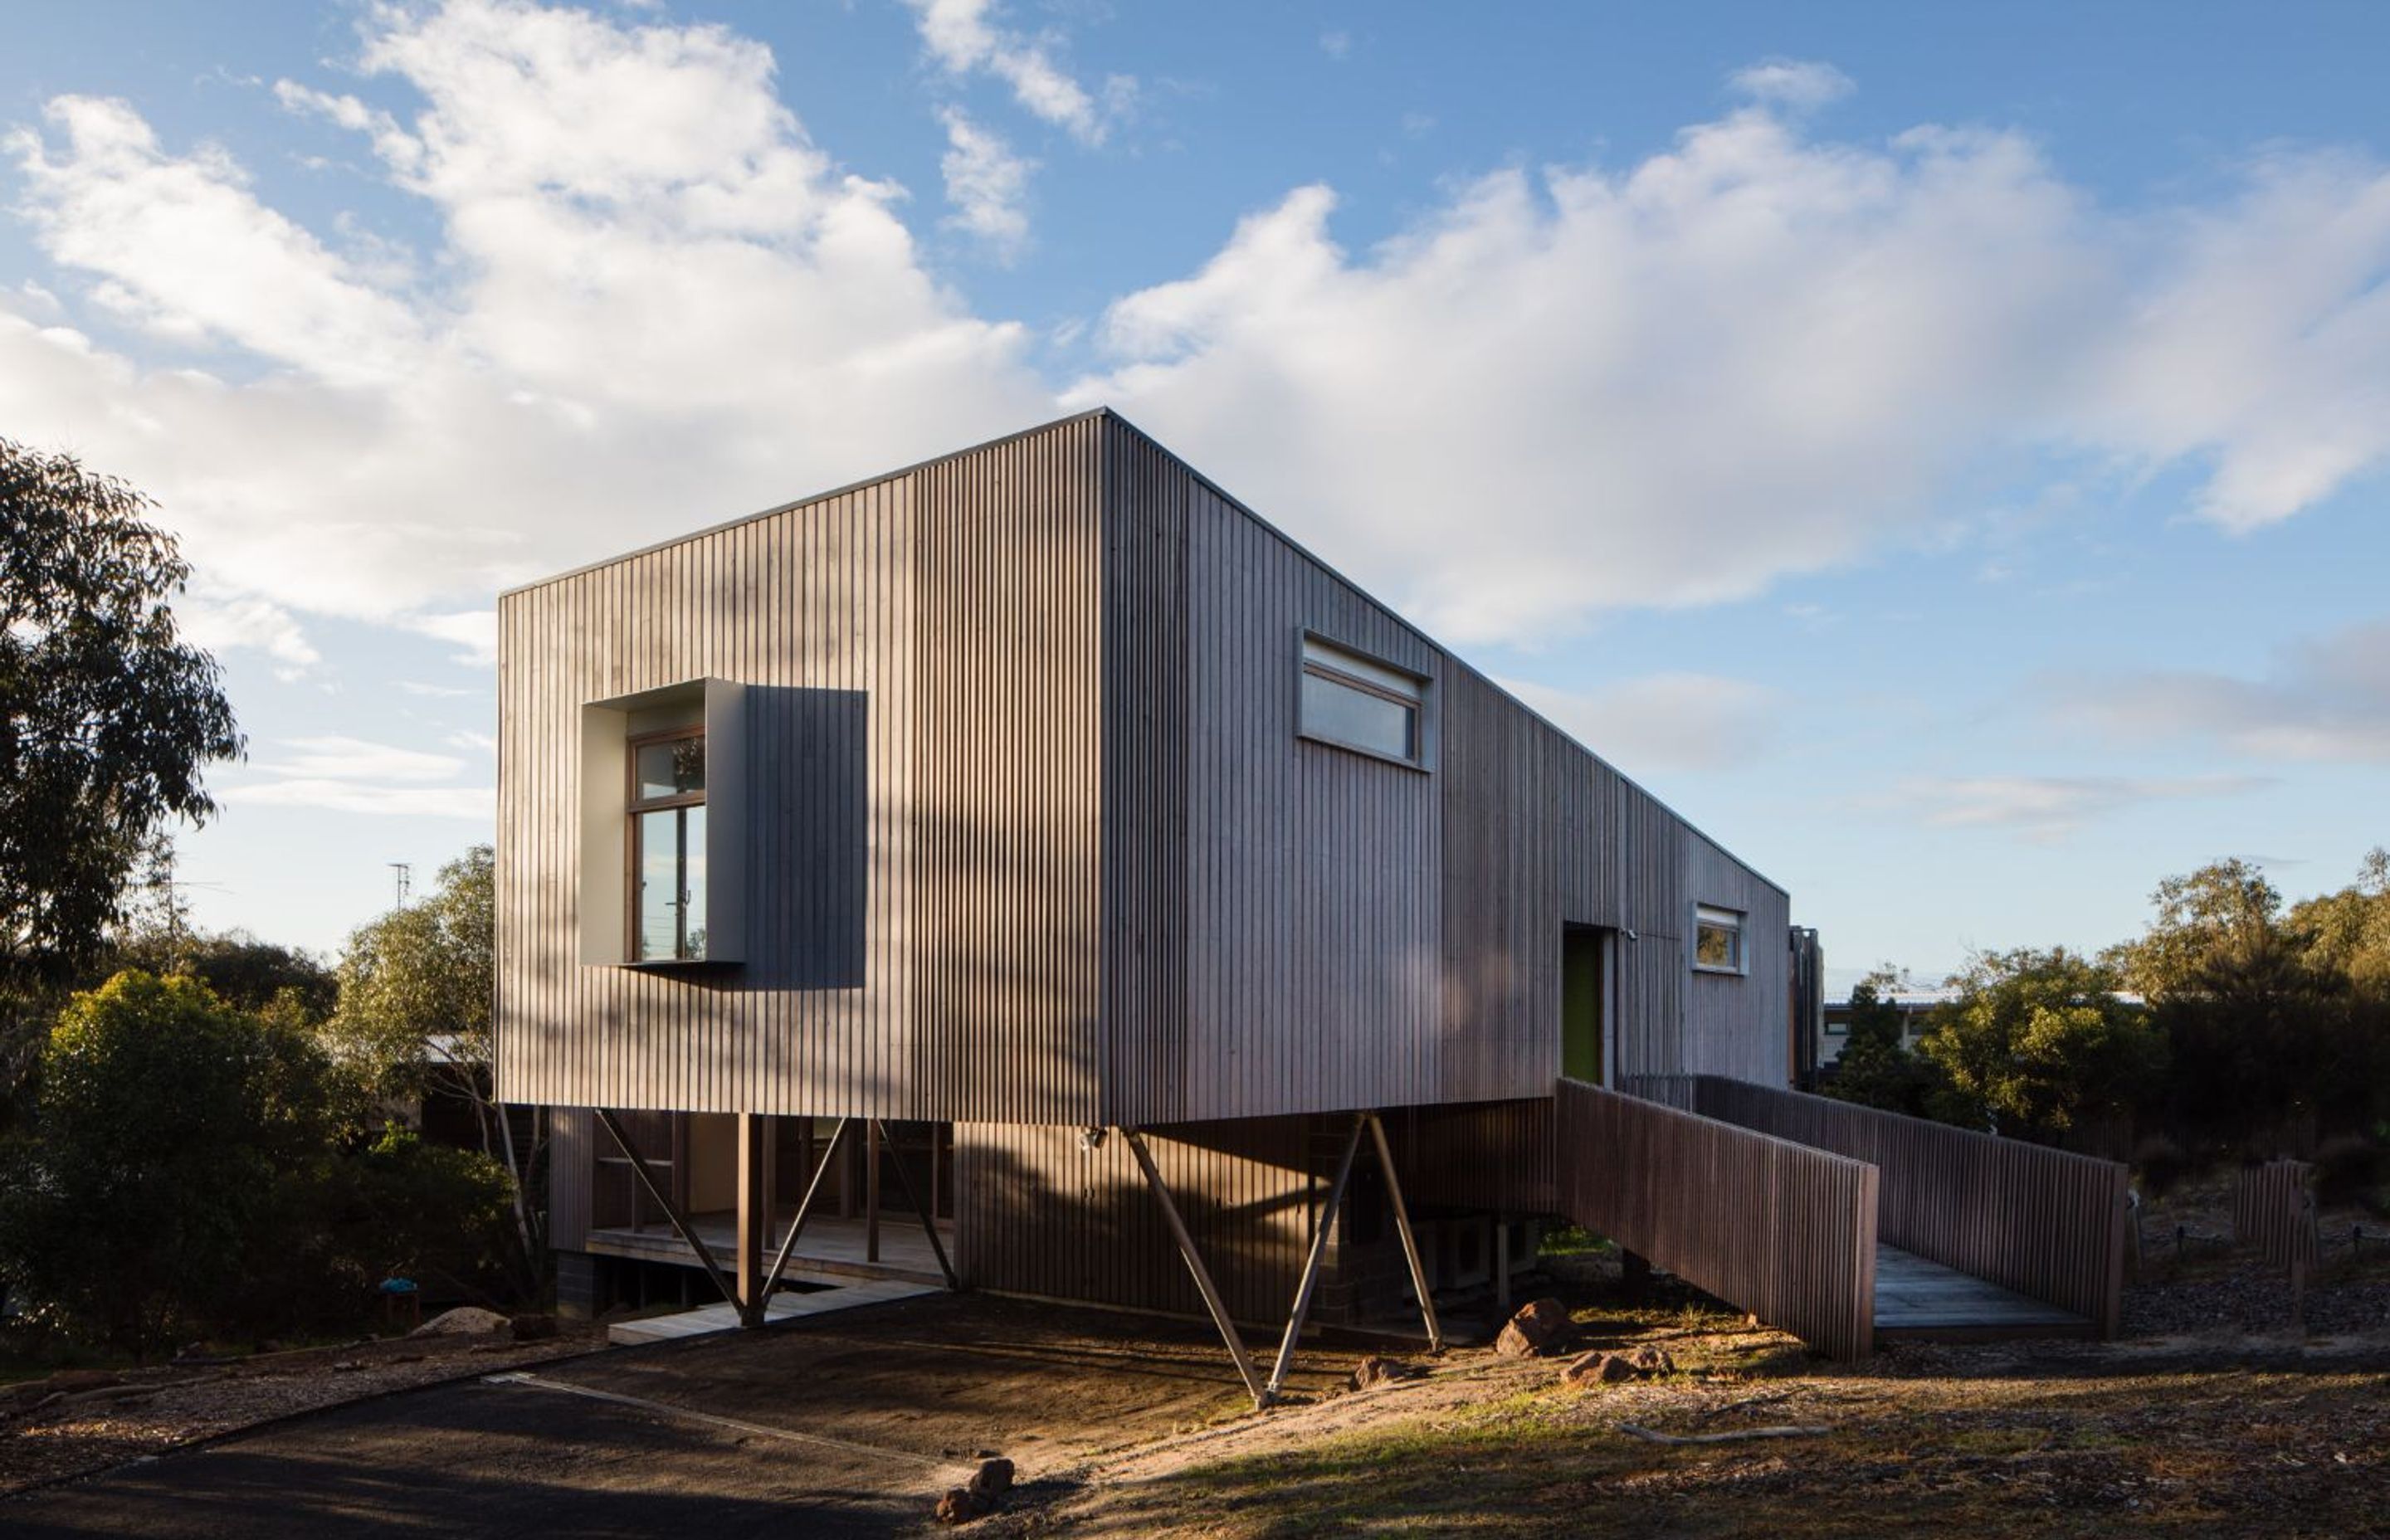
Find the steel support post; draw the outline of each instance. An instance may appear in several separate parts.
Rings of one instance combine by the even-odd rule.
[[[593,1110],[628,1160],[636,1176],[672,1224],[685,1243],[688,1245],[723,1295],[735,1310],[744,1309],[737,1289],[678,1204],[658,1184],[649,1166],[612,1110],[599,1107]]]
[[[1445,1345],[1421,1258],[1402,1192],[1389,1142],[1377,1112],[1361,1114],[1369,1130],[1384,1174],[1394,1219],[1433,1351],[1441,1352]]]
[[[1312,1240],[1277,1357],[1264,1392],[1268,1401],[1274,1401],[1283,1388],[1310,1305],[1338,1214],[1341,1210],[1360,1144],[1368,1114],[1357,1115],[1343,1151],[1329,1193],[1316,1222]]]
[[[1266,1390],[1187,1227],[1137,1129],[1122,1129],[1122,1133],[1155,1198],[1215,1327],[1228,1349],[1257,1409],[1267,1405]]]
[[[917,1190],[901,1155],[886,1129],[884,1122],[878,1122],[880,1148],[886,1151],[906,1196],[916,1211],[949,1289],[958,1290],[960,1284],[936,1229],[933,1213],[923,1194]]]
[[[767,1301],[782,1276],[798,1238],[812,1213],[816,1198],[841,1155],[851,1119],[842,1118],[809,1181],[783,1240],[762,1285],[762,1295]]]

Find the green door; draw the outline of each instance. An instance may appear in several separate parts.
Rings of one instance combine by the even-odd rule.
[[[1595,928],[1567,927],[1563,932],[1561,1024],[1561,1072],[1566,1077],[1595,1084],[1602,1084],[1602,1060],[1605,933]]]

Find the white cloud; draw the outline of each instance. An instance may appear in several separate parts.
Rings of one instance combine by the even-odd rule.
[[[1729,79],[1734,89],[1756,101],[1778,104],[1795,109],[1812,109],[1851,94],[1856,83],[1840,70],[1826,62],[1780,59],[1770,59],[1736,71]]]
[[[495,815],[495,789],[488,787],[430,788],[388,786],[343,780],[291,780],[229,787],[218,793],[220,801],[231,806],[302,807],[376,815],[451,817],[488,823]]]
[[[1031,38],[997,23],[996,0],[906,0],[916,13],[919,34],[929,55],[950,75],[960,76],[984,71],[1004,82],[1023,109],[1091,146],[1104,142],[1111,120],[1124,110],[1137,87],[1130,77],[1116,75],[1106,80],[1101,101],[1055,61],[1051,38]]]
[[[1349,57],[1353,46],[1353,39],[1349,31],[1340,30],[1324,31],[1318,37],[1319,47],[1330,59],[1342,63]]]
[[[2177,464],[2204,474],[2202,510],[2229,529],[2310,506],[2390,458],[2390,174],[2349,158],[2270,159],[2248,167],[2242,192],[2194,219],[2106,214],[2019,135],[1917,129],[1881,148],[1815,140],[1779,111],[1755,107],[1686,131],[1670,150],[1627,167],[1503,171],[1477,180],[1394,240],[1356,254],[1331,237],[1332,190],[1304,186],[1248,219],[1197,273],[1118,300],[1100,330],[1113,362],[1065,393],[1072,405],[1111,402],[1417,617],[1458,639],[1548,637],[1606,608],[1718,603],[1936,528],[1947,489],[1990,464],[2026,476],[2085,459],[2138,473]]]
[[[217,654],[239,648],[262,652],[280,665],[276,672],[285,678],[297,677],[320,662],[320,656],[295,616],[284,607],[255,597],[212,597],[194,592],[175,607],[185,639]]]
[[[2002,456],[2190,469],[2208,520],[2245,530],[2330,496],[2390,455],[2390,177],[2349,156],[2261,157],[2227,200],[2159,216],[2107,213],[2019,136],[1920,129],[1883,146],[1818,140],[1786,117],[1787,80],[1767,76],[1767,96],[1636,164],[1499,172],[1465,186],[1397,238],[1358,254],[1334,243],[1332,190],[1305,186],[1244,221],[1198,272],[1122,298],[1102,318],[1106,365],[1060,393],[1062,406],[1111,401],[1425,623],[1461,640],[1549,635],[1605,610],[1730,600],[1936,528],[1952,481]],[[430,216],[419,257],[352,223],[315,232],[272,206],[223,149],[167,143],[126,104],[68,96],[6,143],[20,218],[72,285],[0,291],[0,420],[24,441],[69,449],[154,493],[220,603],[256,602],[243,634],[272,651],[270,618],[333,615],[413,628],[487,658],[492,589],[1034,421],[1058,408],[1022,326],[977,317],[923,265],[899,189],[841,168],[777,96],[769,50],[720,26],[643,25],[500,0],[369,11],[355,96],[288,82],[284,105],[364,140],[379,174]],[[929,0],[916,7],[932,56],[952,69],[1072,84],[1034,98],[1099,130],[1110,110],[983,3]],[[966,227],[1009,239],[1020,191],[1001,149],[953,162]],[[164,367],[95,340],[95,310],[192,349]]]
[[[1785,712],[1777,693],[1751,682],[1702,674],[1672,673],[1647,676],[1588,692],[1570,691],[1517,680],[1499,681],[1508,689],[1598,754],[1638,776],[1653,770],[1717,770],[1743,764],[1762,753],[1776,736]]]
[[[1023,203],[1034,162],[1016,155],[1000,136],[970,121],[961,110],[949,108],[941,113],[950,145],[941,162],[947,199],[957,211],[948,222],[983,243],[998,259],[1009,263],[1018,258],[1029,237],[1029,221]]]
[[[411,264],[356,230],[336,247],[265,203],[243,169],[220,148],[169,145],[126,103],[62,96],[0,151],[19,170],[14,204],[42,250],[82,287],[60,293],[196,351],[203,368],[139,363],[56,318],[32,294],[0,293],[0,420],[25,442],[69,449],[153,494],[202,577],[269,608],[412,626],[486,655],[495,588],[1036,420],[1053,401],[1024,366],[1025,329],[975,318],[925,270],[899,212],[902,191],[839,168],[777,96],[769,51],[717,27],[640,26],[503,0],[456,0],[448,6],[370,10],[359,64],[394,108],[290,86],[284,103],[368,136],[380,174],[431,213],[438,244]]]
[[[2351,627],[2288,649],[2259,677],[2177,670],[2088,679],[2044,681],[2044,688],[2058,697],[2060,721],[2120,741],[2188,740],[2261,761],[2390,763],[2390,620]]]
[[[494,790],[487,785],[454,785],[467,765],[459,757],[335,735],[280,739],[273,759],[235,772],[233,781],[217,791],[222,802],[232,806],[303,807],[386,815],[424,815],[487,820],[495,815]]]
[[[496,738],[488,733],[469,730],[459,730],[448,734],[444,739],[450,746],[484,754],[495,753],[496,747]]]
[[[2204,776],[2179,777],[1990,776],[1911,777],[1902,782],[1896,800],[1933,827],[2010,828],[2037,842],[2056,842],[2083,824],[2153,802],[2227,797],[2256,791],[2274,784],[2267,778],[2242,776]]]
[[[335,735],[303,737],[281,740],[283,749],[296,751],[257,767],[266,773],[296,778],[362,781],[392,780],[411,782],[435,782],[453,778],[464,768],[464,762],[451,756]]]

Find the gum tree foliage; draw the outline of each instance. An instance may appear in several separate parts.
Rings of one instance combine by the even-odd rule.
[[[161,828],[174,819],[203,820],[215,810],[199,774],[206,764],[236,756],[243,750],[214,659],[183,639],[171,604],[190,575],[172,536],[147,521],[150,501],[121,481],[90,473],[70,456],[44,455],[0,439],[0,973],[55,981],[91,962],[122,913],[128,879]]]
[[[171,603],[189,576],[172,537],[148,521],[149,500],[122,481],[89,472],[69,456],[48,456],[0,439],[0,1128],[10,1122],[49,1021],[71,985],[93,977],[137,871],[169,862],[168,830],[176,820],[202,821],[215,810],[199,774],[208,763],[238,756],[242,747],[213,658],[182,639]]]
[[[2117,997],[2123,982],[2114,968],[2062,948],[1978,954],[1949,982],[1959,997],[1934,1009],[1919,1047],[1938,1075],[1930,1096],[1936,1114],[1955,1123],[2028,1137],[2051,1138],[2086,1118],[2132,1110],[2155,1089],[2165,1061],[2165,1045],[2141,1004]]]
[[[338,1055],[379,1096],[409,1100],[434,1093],[461,1097],[473,1103],[484,1152],[504,1164],[513,1181],[512,1209],[522,1267],[540,1253],[540,1228],[528,1173],[519,1167],[513,1136],[516,1113],[492,1097],[492,1023],[495,985],[495,858],[492,847],[479,844],[442,868],[432,892],[415,905],[394,910],[353,931],[338,973],[338,1006],[327,1031]]]
[[[2147,995],[2173,1054],[2165,1110],[2178,1136],[2204,1150],[2268,1153],[2296,1126],[2358,1127],[2390,1113],[2390,856],[2378,851],[2369,857],[2355,885],[2284,911],[2280,892],[2249,863],[2228,859],[2163,881],[2152,897],[2157,911],[2143,936],[2114,952],[2127,980]]]

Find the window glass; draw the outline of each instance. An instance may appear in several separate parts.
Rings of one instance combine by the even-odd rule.
[[[1420,705],[1424,686],[1419,678],[1311,637],[1303,639],[1299,730],[1304,735],[1414,763],[1420,758]]]
[[[682,928],[680,957],[700,961],[707,956],[707,925],[706,807],[701,803],[678,810],[682,816]]]
[[[636,815],[637,843],[636,937],[637,960],[667,960],[680,957],[679,926],[682,910],[681,851],[680,835],[682,809],[663,809]]]
[[[1742,916],[1738,912],[1702,906],[1697,911],[1695,964],[1703,969],[1740,971],[1742,967]]]
[[[1404,759],[1415,759],[1414,733],[1416,707],[1368,693],[1315,673],[1306,673],[1302,679],[1302,729],[1305,734]]]
[[[640,801],[700,794],[705,789],[704,738],[688,737],[642,744],[636,751],[634,800]]]

